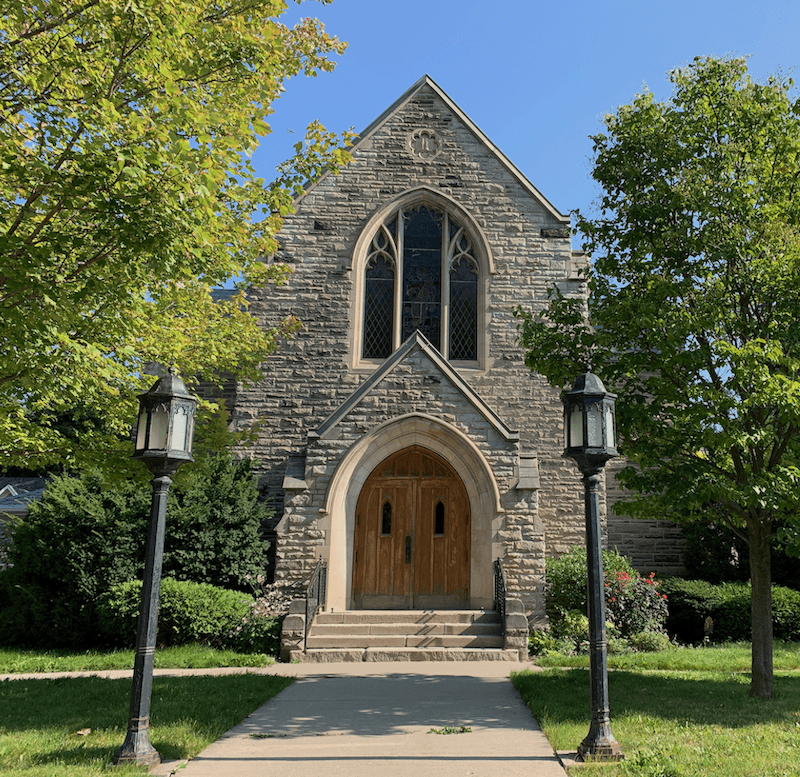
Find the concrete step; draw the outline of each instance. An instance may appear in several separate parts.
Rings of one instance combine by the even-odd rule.
[[[500,623],[500,617],[495,611],[468,610],[355,610],[353,611],[323,612],[318,614],[315,619],[315,623],[350,623],[354,624],[363,623],[375,624],[380,623]]]
[[[411,635],[426,636],[467,635],[480,636],[494,636],[500,632],[500,623],[467,623],[461,622],[451,623],[336,623],[318,622],[315,618],[312,629],[313,633],[318,636],[351,636],[360,635],[383,636]]]
[[[308,637],[307,642],[307,648],[328,648],[351,649],[374,647],[400,648],[404,647],[477,648],[503,648],[503,636],[483,636],[461,635],[437,636],[411,635],[357,635],[317,636],[312,630]]]
[[[413,648],[384,648],[348,649],[310,649],[305,652],[300,650],[290,651],[289,661],[316,663],[335,662],[427,661],[457,662],[466,661],[509,661],[516,662],[520,660],[519,652],[515,650],[492,648],[437,648],[433,647]]]
[[[506,657],[506,653],[518,657],[516,651],[503,651],[502,625],[498,613],[481,611],[380,610],[367,611],[322,612],[316,616],[307,639],[307,652],[296,651],[292,655],[292,659],[322,661],[344,660],[351,661],[405,660],[476,660],[482,656],[487,660],[513,660]]]

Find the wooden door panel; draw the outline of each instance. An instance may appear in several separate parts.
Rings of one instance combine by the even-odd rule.
[[[469,599],[469,553],[470,547],[469,504],[465,489],[459,477],[444,460],[428,451],[415,447],[393,455],[380,464],[364,484],[357,504],[353,564],[353,601],[356,608],[430,608],[467,606]],[[383,531],[383,511],[386,504],[391,505],[391,526],[389,532]],[[440,502],[444,526],[437,527],[436,510]],[[406,537],[411,541],[410,558],[406,552]]]

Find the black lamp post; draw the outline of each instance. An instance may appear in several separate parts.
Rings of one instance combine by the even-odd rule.
[[[587,594],[590,644],[591,722],[589,732],[577,750],[579,760],[620,760],[624,757],[620,745],[611,733],[608,693],[606,617],[601,537],[599,491],[602,474],[606,462],[617,455],[615,429],[615,395],[606,391],[601,380],[589,371],[578,377],[571,391],[563,397],[564,411],[565,450],[563,456],[575,459],[582,473],[585,490],[585,510],[588,580]]]
[[[195,411],[197,402],[188,392],[172,366],[168,374],[157,381],[149,391],[139,397],[139,414],[134,457],[142,461],[153,474],[153,493],[147,543],[141,603],[138,624],[130,713],[126,738],[112,759],[115,764],[135,763],[152,767],[160,763],[160,755],[149,741],[149,722],[163,552],[167,496],[172,481],[171,477],[182,463],[194,460],[191,454]]]

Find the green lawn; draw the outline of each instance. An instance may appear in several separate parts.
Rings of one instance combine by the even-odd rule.
[[[56,679],[8,680],[0,683],[0,774],[12,773],[21,777],[51,777],[58,774],[79,777],[114,774],[145,774],[144,768],[110,766],[111,756],[125,739],[131,680],[111,680],[89,677]],[[152,699],[151,741],[164,760],[192,757],[255,709],[291,683],[291,678],[252,674],[248,675],[155,678]]]
[[[94,671],[120,669],[132,669],[134,661],[134,650],[123,650],[102,652],[96,651],[77,652],[71,651],[43,651],[0,648],[0,674],[69,671]],[[177,647],[156,649],[155,655],[155,668],[208,668],[232,666],[237,667],[265,667],[275,663],[275,657],[264,654],[243,654],[227,650],[218,650],[202,645],[188,645]]]
[[[609,669],[666,670],[695,670],[748,672],[751,666],[751,644],[747,643],[729,643],[704,647],[684,647],[656,653],[628,653],[608,656]],[[779,670],[800,670],[800,642],[789,643],[775,641],[773,652],[774,669]],[[568,656],[557,654],[535,657],[535,663],[544,667],[568,667],[589,668],[589,655]]]
[[[609,671],[609,688],[612,729],[627,758],[620,764],[582,765],[569,770],[571,775],[614,777],[799,777],[800,765],[797,754],[800,741],[800,677],[797,645],[783,645],[775,677],[775,696],[769,700],[749,699],[749,675],[740,666],[749,663],[749,650],[742,646],[693,650],[685,649],[662,654],[624,656],[631,668]],[[514,675],[514,683],[556,750],[574,751],[589,731],[589,672],[582,668],[552,668]],[[674,666],[659,670],[657,656]]]

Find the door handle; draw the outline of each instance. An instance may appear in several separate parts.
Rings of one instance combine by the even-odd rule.
[[[405,539],[405,563],[411,563],[411,536],[407,535]]]

